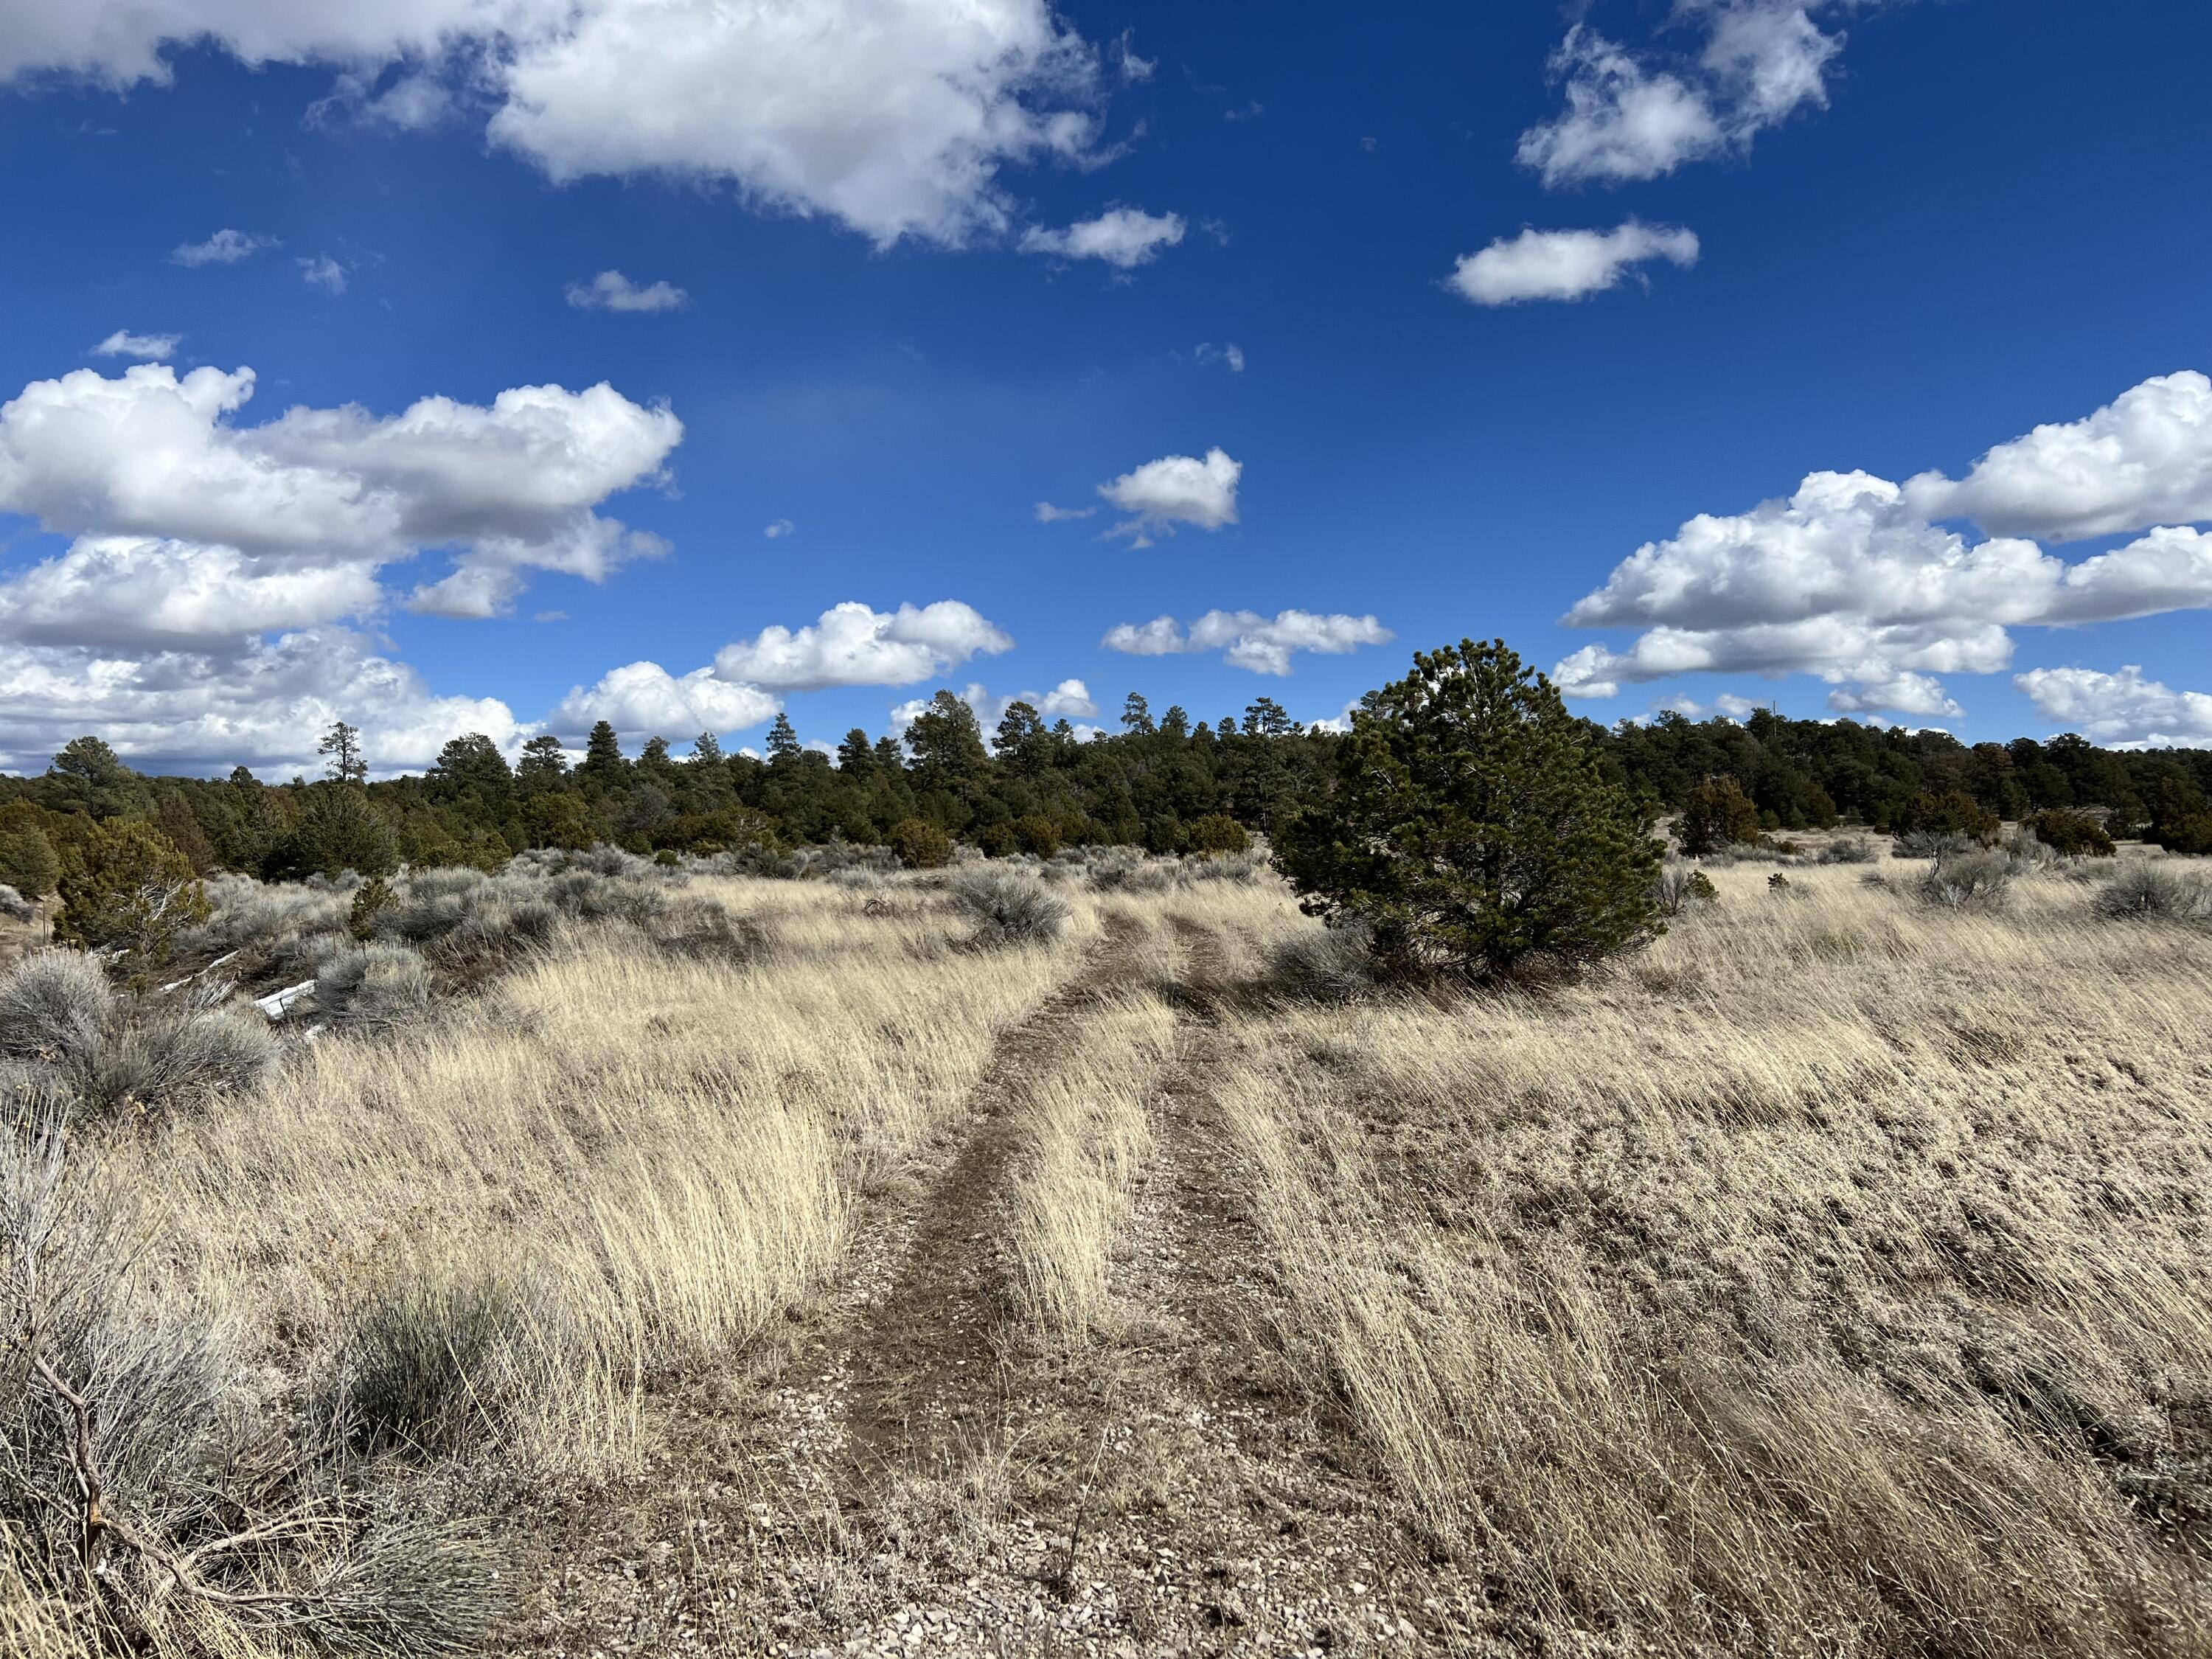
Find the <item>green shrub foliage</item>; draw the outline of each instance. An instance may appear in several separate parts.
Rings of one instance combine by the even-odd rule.
[[[928,869],[939,868],[951,862],[952,842],[944,830],[923,820],[908,818],[895,825],[890,833],[890,844],[895,854],[907,868]]]
[[[1694,856],[1717,852],[1734,845],[1757,844],[1765,837],[1759,810],[1733,776],[1721,775],[1703,780],[1691,791],[1679,823],[1677,836],[1683,853]]]
[[[0,884],[12,887],[27,899],[40,899],[54,891],[60,875],[60,862],[52,842],[36,823],[22,823],[12,824],[0,823]]]
[[[1900,837],[1913,835],[1964,836],[1984,846],[1995,844],[2002,829],[1998,816],[1963,790],[1953,789],[1937,793],[1923,792],[1913,796],[1890,817],[1889,828]]]
[[[2112,857],[2117,850],[2112,836],[2096,819],[2081,812],[2055,807],[2031,816],[2024,823],[2039,841],[2063,857]]]
[[[203,884],[183,854],[155,829],[142,820],[118,819],[106,824],[90,824],[73,844],[58,884],[63,908],[55,923],[55,938],[64,943],[94,948],[125,949],[149,962],[167,959],[179,930],[206,921],[211,913]]]
[[[1480,977],[1542,963],[1569,966],[1592,961],[1646,939],[1660,927],[1652,889],[1661,859],[1647,811],[1604,769],[1601,750],[1586,726],[1568,714],[1555,690],[1498,641],[1417,654],[1413,673],[1366,698],[1340,750],[1329,798],[1290,819],[1277,856],[1310,914],[1368,924],[1378,953],[1401,969]]]

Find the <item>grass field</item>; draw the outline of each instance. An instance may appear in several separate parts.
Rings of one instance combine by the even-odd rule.
[[[1650,948],[1564,988],[1319,1002],[1285,994],[1271,964],[1311,923],[1272,879],[1097,885],[1060,871],[1073,915],[1057,939],[981,946],[941,880],[688,880],[682,902],[726,913],[720,949],[618,916],[575,917],[413,1015],[291,1042],[273,1079],[202,1107],[70,1135],[47,1273],[83,1276],[86,1376],[118,1397],[164,1364],[166,1450],[117,1413],[109,1493],[119,1525],[163,1542],[106,1547],[153,1650],[252,1657],[318,1650],[557,1655],[758,1652],[2106,1655],[2212,1651],[2212,927],[2100,915],[2099,877],[2060,868],[2015,880],[2002,908],[1927,904],[1911,863],[1730,866]],[[103,1651],[67,1562],[34,1549],[23,1499],[0,1604],[0,1654],[43,1659]],[[58,1409],[30,1399],[7,1476],[36,1487]]]

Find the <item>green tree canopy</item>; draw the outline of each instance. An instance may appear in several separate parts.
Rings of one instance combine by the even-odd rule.
[[[1403,969],[1474,976],[1514,972],[1536,961],[1571,967],[1645,939],[1660,927],[1651,890],[1660,854],[1647,815],[1625,788],[1607,778],[1595,731],[1569,715],[1548,680],[1527,670],[1501,641],[1416,654],[1413,672],[1354,713],[1328,798],[1290,817],[1278,856],[1309,913],[1368,923],[1379,953]]]
[[[63,907],[54,926],[57,940],[90,948],[127,949],[144,962],[167,959],[179,930],[204,921],[211,912],[203,885],[181,852],[150,824],[136,819],[93,825],[71,844],[58,886]]]

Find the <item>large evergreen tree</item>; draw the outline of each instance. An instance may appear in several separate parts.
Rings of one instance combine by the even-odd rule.
[[[1585,963],[1646,938],[1659,927],[1651,888],[1660,854],[1647,815],[1626,789],[1607,778],[1595,730],[1569,714],[1548,680],[1527,670],[1501,641],[1416,654],[1413,671],[1353,714],[1328,797],[1291,817],[1279,842],[1279,860],[1310,913],[1369,924],[1379,953],[1403,969],[1477,977],[1522,969],[1534,963]]]

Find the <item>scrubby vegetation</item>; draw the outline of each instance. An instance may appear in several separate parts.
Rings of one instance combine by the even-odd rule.
[[[513,775],[490,744],[462,743],[422,812],[338,732],[320,785],[151,783],[81,743],[0,812],[0,860],[28,880],[0,927],[0,1655],[10,1659],[724,1651],[1607,1653],[2087,1658],[2212,1652],[2212,1267],[2200,1201],[2212,1173],[2212,881],[2188,854],[2190,765],[2049,746],[2093,782],[2007,828],[1940,747],[1829,730],[1818,744],[1917,758],[1864,828],[1841,833],[1771,805],[1792,727],[1747,722],[1765,757],[1748,777],[1685,724],[1608,735],[1577,720],[1502,646],[1465,643],[1364,700],[1345,737],[1239,725],[1211,782],[1176,710],[1072,758],[1041,721],[1010,719],[994,758],[957,698],[933,703],[907,752],[848,744],[887,795],[851,836],[800,840],[799,803],[845,775],[779,748],[759,775],[788,793],[672,830],[722,756],[667,788],[605,734],[575,769],[538,743]],[[1110,821],[1085,804],[1101,767],[1159,781]],[[1638,767],[1679,749],[1694,759],[1671,797]]]

